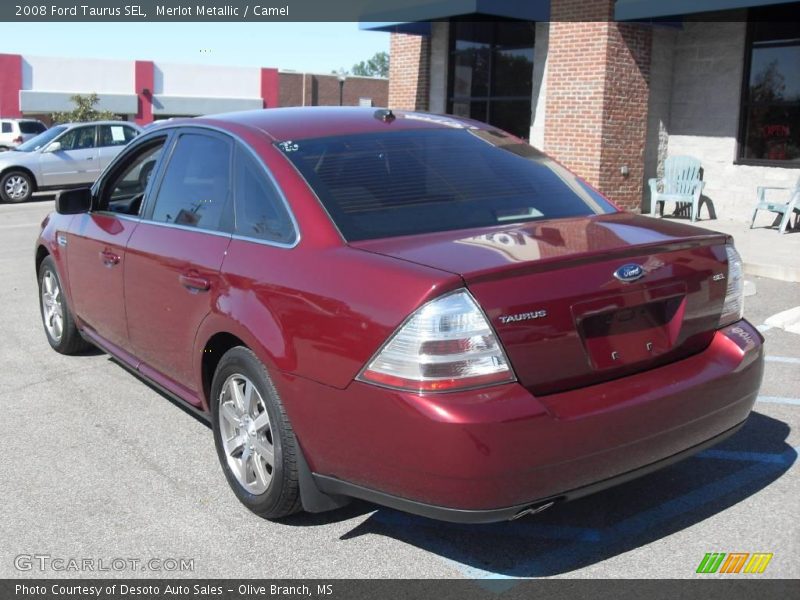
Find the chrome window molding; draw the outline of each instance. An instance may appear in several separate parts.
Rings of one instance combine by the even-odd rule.
[[[234,230],[232,234],[225,233],[237,240],[257,243],[284,249],[290,249],[296,247],[302,239],[300,228],[292,209],[282,189],[274,176],[254,149],[239,136],[225,129],[216,126],[201,123],[179,124],[161,127],[157,131],[169,131],[173,133],[194,129],[204,129],[216,132],[230,137],[234,142],[238,146],[250,153],[253,158],[267,177],[271,185],[275,190],[288,215],[296,237],[292,243],[274,241],[247,235],[237,234]],[[141,219],[145,222],[154,222],[149,219]],[[235,215],[235,196],[234,198],[234,219]],[[199,227],[193,230],[200,231]]]

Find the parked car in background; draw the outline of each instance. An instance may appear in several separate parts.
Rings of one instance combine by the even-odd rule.
[[[279,519],[303,508],[315,512],[335,508],[352,496],[435,518],[473,523],[512,519],[650,472],[725,439],[744,424],[755,402],[763,374],[763,338],[743,317],[743,266],[730,236],[621,211],[577,176],[516,137],[475,121],[419,113],[357,108],[280,108],[172,122],[148,129],[117,157],[92,187],[62,192],[42,227],[35,254],[41,314],[48,342],[58,353],[76,353],[91,341],[133,371],[211,421],[221,469],[239,500],[258,515]]]
[[[93,183],[100,173],[128,142],[135,138],[142,130],[137,124],[120,121],[103,121],[90,123],[73,123],[56,125],[7,152],[0,154],[0,199],[6,202],[23,202],[29,199],[33,192],[69,188]]]
[[[34,137],[45,131],[47,128],[41,121],[33,119],[0,119],[0,151],[4,151],[16,147]]]

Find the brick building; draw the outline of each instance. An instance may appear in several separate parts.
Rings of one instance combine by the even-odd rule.
[[[689,3],[651,0],[542,0],[512,3],[475,0],[445,5],[461,7],[458,14],[446,14],[443,3],[426,6],[424,22],[362,23],[364,29],[391,31],[389,106],[461,115],[487,121],[527,139],[571,168],[623,207],[633,210],[649,210],[648,179],[660,173],[667,155],[693,155],[702,161],[705,181],[703,219],[711,206],[718,218],[744,220],[750,217],[757,185],[793,186],[800,173],[800,3],[770,0],[695,0]]]
[[[70,95],[96,93],[99,97],[98,109],[109,110],[122,118],[145,124],[160,119],[283,106],[339,105],[339,83],[337,75],[304,73],[267,68],[177,64],[159,61],[92,59],[76,59],[8,54],[0,54],[0,116],[13,118],[22,116],[39,118],[47,122],[52,112],[71,110]],[[342,87],[342,104],[386,106],[388,99],[388,83],[386,79],[348,76]]]

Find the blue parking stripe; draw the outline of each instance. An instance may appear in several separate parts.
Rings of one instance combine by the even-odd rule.
[[[590,542],[598,542],[601,538],[601,529],[552,525],[523,520],[480,525],[455,523],[425,520],[419,517],[396,511],[383,510],[376,514],[377,519],[384,524],[408,527],[423,527],[427,525],[438,530],[465,531],[469,533],[475,533],[483,530],[492,535],[506,535],[516,537],[526,537],[556,540],[560,539],[573,541]]]
[[[453,549],[436,532],[434,527],[421,529],[419,519],[395,511],[381,510],[375,515],[381,522],[413,528],[425,541],[425,545],[466,577],[475,579],[482,588],[500,593],[515,586],[519,577],[527,578],[568,572],[584,564],[591,563],[602,547],[612,546],[623,539],[640,535],[663,523],[734,492],[748,484],[781,471],[796,461],[800,446],[795,446],[782,453],[766,453],[739,451],[707,450],[697,455],[701,458],[717,458],[755,463],[737,472],[634,515],[606,529],[590,529],[549,526],[521,521],[482,526],[492,533],[507,533],[512,536],[514,528],[538,535],[561,534],[555,539],[567,539],[570,532],[575,535],[571,542],[546,554],[517,562],[510,570],[510,574],[496,572],[467,564],[449,556],[453,556]],[[451,528],[464,528],[475,532],[475,527],[448,523],[436,525]],[[596,543],[585,543],[587,537]]]
[[[784,454],[738,451],[733,451],[713,449],[708,449],[696,455],[697,458],[702,458],[728,460],[754,462],[759,462],[785,464],[791,460]]]
[[[757,396],[757,402],[789,405],[793,405],[797,406],[800,405],[800,398],[781,397],[773,396]]]

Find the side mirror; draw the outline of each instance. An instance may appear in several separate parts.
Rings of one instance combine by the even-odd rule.
[[[48,145],[43,151],[48,153],[61,151],[62,147],[62,146],[60,142],[56,141]]]
[[[92,206],[92,195],[89,187],[62,191],[57,194],[55,202],[56,211],[60,214],[69,215],[84,213],[89,212]]]

